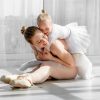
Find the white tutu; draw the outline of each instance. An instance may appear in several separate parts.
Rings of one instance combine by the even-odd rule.
[[[93,74],[92,71],[93,71],[92,67],[92,63],[91,62],[85,54],[73,54],[74,60],[75,58],[75,63],[78,70],[78,74],[80,78],[85,79],[89,79],[93,78]]]
[[[86,53],[88,46],[89,48],[90,42],[90,38],[88,32],[87,34],[87,30],[85,26],[78,26],[78,24],[76,23],[72,23],[65,26],[65,27],[70,29],[70,35],[68,39],[67,37],[68,40],[67,41],[69,45],[69,49],[70,53]]]

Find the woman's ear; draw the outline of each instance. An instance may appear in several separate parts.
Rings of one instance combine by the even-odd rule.
[[[36,49],[34,45],[30,44],[30,45],[32,49]]]

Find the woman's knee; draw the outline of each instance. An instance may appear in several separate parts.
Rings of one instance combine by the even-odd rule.
[[[78,70],[77,67],[73,69],[72,70],[72,78],[76,78],[77,74],[78,74]]]
[[[50,73],[51,68],[50,64],[47,62],[45,62],[41,64],[40,68],[45,69],[43,70],[48,70]]]

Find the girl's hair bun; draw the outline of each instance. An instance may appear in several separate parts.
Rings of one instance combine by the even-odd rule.
[[[24,25],[21,29],[21,32],[24,36],[25,30],[26,32],[26,27]]]
[[[43,14],[47,14],[46,10],[43,9],[41,12]]]

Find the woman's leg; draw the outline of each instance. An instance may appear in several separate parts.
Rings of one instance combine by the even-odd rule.
[[[32,84],[37,83],[42,83],[47,80],[50,76],[56,79],[70,79],[75,78],[75,77],[77,73],[77,69],[75,68],[73,68],[67,67],[58,63],[50,61],[46,61],[39,67],[41,68],[39,68],[35,71],[31,73],[26,76],[21,78],[21,77],[18,79],[12,82],[11,81],[11,85],[13,85],[15,87],[30,87]]]
[[[0,77],[0,81],[5,82],[3,83],[9,84],[11,80],[12,81],[17,79],[17,78],[26,76],[30,73],[35,71],[40,67],[38,66],[34,66],[32,71],[30,72],[25,73],[21,74],[13,74],[7,75],[3,75]]]
[[[36,72],[31,73],[29,77],[32,81],[32,83],[41,83],[47,80],[49,76],[50,76],[56,79],[70,79],[75,78],[75,77],[77,73],[77,69],[75,68],[73,68],[67,67],[61,64],[55,62],[49,61],[47,61],[41,65],[40,68],[35,71]]]

